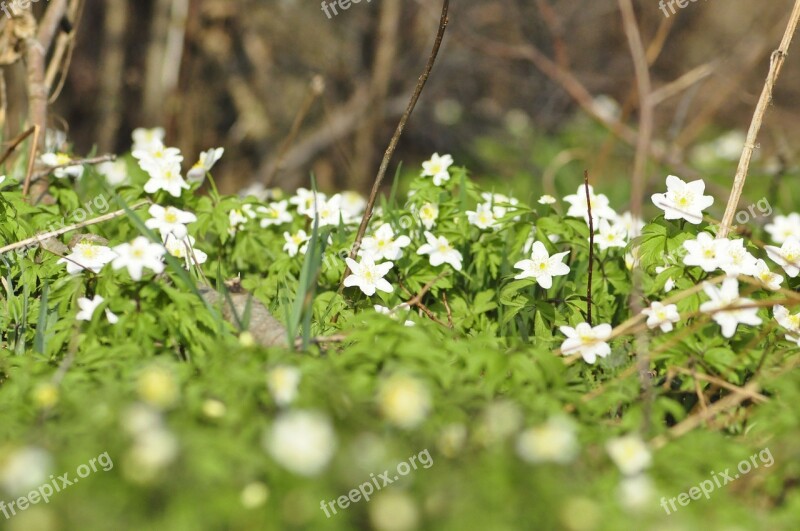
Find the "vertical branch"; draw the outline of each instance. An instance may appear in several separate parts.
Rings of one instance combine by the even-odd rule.
[[[592,282],[594,255],[594,228],[591,209],[591,196],[589,186],[589,175],[588,170],[584,170],[584,186],[586,197],[588,214],[589,236],[589,260],[588,273],[587,296],[587,321],[590,326],[592,326]]]
[[[425,86],[436,60],[449,20],[448,16],[449,0],[444,0],[441,15],[438,32],[427,64],[419,79],[413,94],[385,153],[371,191],[366,208],[353,245],[350,254],[351,259],[355,258],[365,233],[372,214],[379,190],[384,179],[392,156],[398,144],[407,123]],[[344,290],[344,280],[351,271],[346,266],[340,283],[339,292]]]
[[[719,238],[726,238],[730,229],[744,186],[758,135],[767,109],[772,100],[773,89],[788,54],[788,50],[800,19],[800,0],[796,0],[794,7],[781,42],[779,48],[772,53],[770,61],[770,68],[750,125],[735,177],[733,185],[717,236]]]
[[[109,0],[105,7],[103,46],[100,71],[104,74],[100,79],[99,112],[99,121],[97,133],[100,152],[109,152],[114,151],[114,143],[121,122],[122,102],[122,88],[125,54],[125,32],[128,21],[128,6],[126,0]]]

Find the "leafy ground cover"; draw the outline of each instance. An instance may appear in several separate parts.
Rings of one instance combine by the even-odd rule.
[[[131,154],[98,167],[75,164],[68,155],[52,153],[52,204],[32,206],[22,195],[22,166],[0,183],[2,324],[0,367],[2,528],[15,529],[698,529],[791,529],[797,520],[798,352],[800,329],[797,302],[800,215],[775,212],[769,223],[717,240],[714,201],[702,183],[668,176],[652,201],[656,217],[646,223],[616,210],[603,191],[576,183],[563,198],[545,194],[527,204],[502,189],[480,187],[449,155],[435,155],[380,200],[356,255],[349,258],[366,203],[357,193],[326,195],[309,188],[242,198],[218,195],[210,172],[223,150],[210,150],[190,169],[178,150],[164,146],[162,131],[138,130]]]

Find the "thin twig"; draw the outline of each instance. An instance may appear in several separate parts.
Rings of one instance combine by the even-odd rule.
[[[795,4],[779,48],[772,53],[770,60],[770,68],[750,125],[737,170],[731,192],[717,237],[726,238],[730,229],[745,183],[756,142],[766,111],[772,100],[773,89],[788,54],[788,50],[800,18],[800,0],[796,0]]]
[[[39,138],[41,130],[39,125],[33,125],[33,140],[30,151],[28,164],[26,172],[26,175],[23,186],[23,197],[27,197],[32,179],[32,174],[34,165],[37,157],[39,142]]]
[[[120,210],[78,223],[53,231],[36,235],[21,241],[0,248],[0,254],[29,246],[51,238],[57,237],[62,235],[84,227],[93,225],[125,215],[129,211],[126,209],[120,209]],[[148,200],[134,204],[129,210],[134,210],[140,207],[152,203]]]
[[[11,155],[22,142],[35,131],[35,126],[31,126],[15,138],[0,158],[0,165],[2,165]]]
[[[116,160],[116,155],[112,154],[108,154],[90,158],[70,160],[70,162],[53,166],[48,166],[47,169],[37,173],[31,178],[31,182],[34,182],[42,178],[49,176],[54,170],[72,167],[82,165],[91,165],[100,164],[106,162],[112,162]]]
[[[587,295],[587,322],[592,327],[592,281],[594,254],[594,229],[591,208],[591,195],[589,189],[589,177],[588,170],[584,170],[584,184],[586,196],[588,213],[589,235],[589,259],[588,272]]]
[[[425,86],[436,60],[449,20],[448,16],[449,0],[444,0],[438,31],[431,54],[424,70],[419,79],[413,94],[384,155],[371,191],[369,199],[349,257],[354,260],[359,249],[373,211],[377,196],[388,169],[389,164],[407,123]],[[346,266],[340,282],[339,290],[340,294],[344,288],[344,279],[350,274],[350,269]]]

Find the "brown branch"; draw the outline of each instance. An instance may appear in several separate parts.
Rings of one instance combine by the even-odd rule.
[[[763,88],[750,125],[735,177],[731,192],[717,237],[726,238],[730,229],[743,190],[752,156],[755,149],[755,144],[767,109],[772,100],[773,89],[788,54],[788,50],[800,19],[800,0],[796,0],[795,4],[779,48],[772,53],[770,60],[770,69]]]
[[[19,135],[11,142],[9,146],[0,158],[0,165],[6,162],[6,161],[22,142],[29,136],[35,132],[35,127],[31,126],[26,130]]]
[[[350,253],[350,258],[354,259],[359,249],[373,211],[379,190],[387,172],[389,163],[394,153],[407,123],[425,86],[436,60],[448,23],[449,0],[444,0],[440,20],[438,32],[427,64],[419,80],[406,110],[401,119],[385,153],[371,191],[365,211]],[[346,266],[340,282],[339,290],[340,294],[344,288],[344,280],[350,272],[349,267]]]

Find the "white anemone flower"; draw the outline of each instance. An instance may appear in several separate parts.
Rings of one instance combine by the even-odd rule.
[[[599,220],[598,233],[594,237],[594,243],[602,250],[606,250],[615,247],[625,247],[628,232],[625,227],[617,223],[612,224],[606,219]]]
[[[68,165],[72,162],[72,158],[67,154],[60,152],[55,153],[46,153],[41,156],[41,161],[48,166],[54,169],[53,174],[56,178],[61,179],[70,176],[77,178],[80,178],[83,174],[84,169],[82,165]]]
[[[389,293],[393,292],[393,286],[383,278],[394,265],[392,262],[387,262],[375,264],[371,257],[365,255],[359,263],[349,258],[344,259],[351,273],[344,281],[344,286],[349,287],[358,287],[366,296],[373,296],[377,290]]]
[[[725,245],[724,252],[721,258],[719,267],[726,273],[733,276],[740,275],[744,275],[755,276],[757,259],[744,248],[744,240],[740,239],[728,241],[727,245]]]
[[[431,230],[436,223],[439,215],[439,210],[438,205],[431,203],[425,203],[420,207],[418,216],[422,224],[427,230]]]
[[[203,152],[199,155],[199,159],[189,171],[187,174],[187,181],[199,183],[204,180],[206,175],[221,158],[224,153],[224,148],[220,147]]]
[[[517,262],[514,267],[523,271],[514,277],[516,279],[535,278],[538,284],[548,290],[552,285],[552,278],[555,276],[562,276],[568,274],[570,269],[567,265],[563,263],[564,258],[569,255],[569,251],[558,253],[550,256],[546,248],[542,242],[537,241],[532,244],[531,258]]]
[[[428,161],[423,162],[422,166],[423,170],[421,175],[424,177],[433,177],[433,181],[436,186],[442,186],[442,184],[450,179],[449,168],[454,162],[452,157],[448,154],[440,156],[435,152]]]
[[[164,128],[159,127],[150,129],[144,128],[138,128],[134,130],[132,134],[133,144],[132,151],[148,151],[163,145],[165,137],[165,132]]]
[[[130,243],[121,244],[113,248],[117,256],[112,263],[113,270],[116,270],[125,267],[134,280],[141,280],[144,267],[150,269],[157,274],[161,273],[164,269],[164,264],[162,260],[163,255],[166,253],[166,249],[160,244],[152,242],[143,236],[139,236]]]
[[[184,261],[184,265],[188,270],[193,265],[201,265],[207,261],[207,254],[204,252],[195,248],[195,238],[188,234],[186,237],[179,239],[172,237],[167,238],[165,246],[169,254]]]
[[[492,228],[496,223],[494,212],[490,203],[485,203],[477,205],[477,206],[475,211],[466,211],[467,218],[469,223],[483,230]]]
[[[462,268],[462,254],[452,246],[444,236],[437,237],[425,230],[424,234],[428,242],[419,247],[417,254],[422,255],[427,254],[431,265],[436,267],[446,263],[450,265],[459,272]]]
[[[574,460],[579,451],[579,447],[574,424],[567,417],[561,416],[551,417],[545,424],[534,427],[528,428],[519,435],[516,442],[516,453],[523,460],[530,463],[552,462],[561,464],[565,464]]]
[[[361,246],[359,250],[359,256],[370,256],[374,261],[385,260],[395,261],[403,256],[403,249],[412,243],[408,236],[402,235],[396,238],[390,224],[384,223],[375,232],[373,236],[364,238]]]
[[[287,406],[294,401],[298,393],[298,389],[301,378],[301,373],[299,369],[295,367],[286,365],[280,365],[270,370],[267,374],[267,386],[272,397],[276,404],[282,407]]]
[[[758,259],[755,264],[752,275],[753,276],[762,282],[765,287],[770,290],[775,291],[779,290],[784,279],[784,277],[771,271],[765,261],[761,259]]]
[[[800,214],[796,213],[791,213],[788,215],[776,215],[771,223],[766,225],[765,229],[770,235],[773,241],[778,244],[782,244],[789,238],[794,238],[800,241]]]
[[[164,207],[154,204],[149,207],[148,213],[153,217],[145,221],[145,225],[152,230],[158,230],[163,240],[171,235],[179,239],[183,239],[187,234],[186,224],[197,221],[197,217],[192,213],[180,210],[172,206]]]
[[[737,279],[733,277],[727,277],[719,288],[709,283],[704,283],[703,288],[706,294],[711,300],[703,303],[699,308],[701,312],[714,312],[712,318],[721,327],[723,337],[730,338],[734,335],[739,324],[744,324],[756,326],[763,322],[757,315],[758,307],[741,308],[744,306],[749,306],[754,303],[749,299],[741,298],[739,294],[739,284]]]
[[[615,211],[610,207],[608,198],[603,194],[595,194],[592,186],[589,184],[588,189],[591,206],[592,216],[592,222],[594,226],[598,225],[600,219],[614,220],[617,215]],[[583,184],[578,187],[576,194],[569,195],[564,197],[564,201],[571,204],[566,214],[569,217],[581,217],[588,222],[589,218],[588,212],[589,208],[589,203],[587,202],[586,185]]]
[[[296,189],[296,194],[288,200],[290,204],[294,205],[296,208],[298,213],[313,218],[313,213],[316,196],[316,201],[326,201],[326,195],[320,192],[315,192],[302,188]]]
[[[665,212],[665,219],[672,220],[683,219],[694,225],[701,224],[703,217],[702,212],[713,204],[714,200],[712,196],[703,195],[705,190],[705,182],[700,179],[687,183],[672,174],[666,177],[667,193],[653,194],[651,198],[654,204]]]
[[[797,277],[800,272],[800,240],[790,235],[779,248],[774,246],[765,246],[768,257],[783,268],[787,275],[792,278]]]
[[[116,258],[117,254],[107,246],[99,245],[89,241],[83,241],[73,246],[72,253],[63,258],[59,259],[57,263],[65,263],[67,268],[67,272],[72,275],[77,274],[85,270],[89,270],[95,273],[99,273],[104,266]]]
[[[328,418],[319,412],[299,410],[281,414],[275,421],[269,431],[265,433],[263,440],[263,446],[278,464],[290,471],[301,476],[314,476],[323,471],[330,461],[334,454],[336,443],[334,430]]]
[[[288,200],[281,200],[283,201],[273,202],[266,206],[267,207],[261,206],[256,209],[257,212],[264,215],[260,221],[260,227],[265,228],[274,225],[280,225],[286,223],[291,223],[293,219],[292,215],[288,211]]]
[[[650,329],[658,327],[664,332],[669,332],[673,330],[673,324],[679,322],[680,318],[676,304],[671,304],[665,305],[655,300],[649,307],[641,312],[648,317],[646,324]]]
[[[683,242],[683,247],[689,252],[683,259],[683,263],[688,266],[699,266],[706,272],[713,272],[724,263],[728,245],[731,243],[726,239],[717,239],[706,232],[700,232],[695,240],[687,240]]]
[[[639,436],[633,435],[626,435],[621,437],[609,440],[606,444],[606,450],[611,458],[623,474],[627,476],[636,476],[650,466],[652,462],[652,455],[647,445]]]
[[[305,254],[308,247],[308,243],[311,238],[304,230],[299,230],[295,234],[291,234],[288,232],[284,232],[283,235],[286,242],[283,247],[283,250],[287,252],[290,257],[294,257],[299,253]]]
[[[587,323],[580,323],[575,328],[567,326],[562,326],[558,329],[568,338],[561,344],[561,351],[563,355],[567,355],[580,354],[585,361],[590,364],[594,364],[597,357],[605,357],[609,355],[611,351],[610,347],[607,342],[611,338],[612,328],[610,324],[601,324],[593,327]]]
[[[160,190],[164,190],[174,197],[180,197],[184,189],[189,189],[189,186],[181,175],[179,163],[163,165],[155,165],[146,170],[151,178],[144,184],[144,191],[149,194],[153,194]]]
[[[91,299],[80,297],[77,301],[80,310],[76,315],[76,320],[91,321],[96,310],[105,300],[102,296],[96,295]],[[114,324],[118,322],[118,317],[107,308],[106,307],[105,314],[110,324]]]

